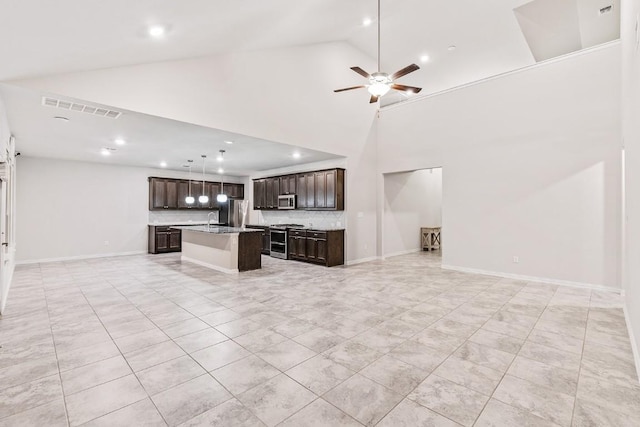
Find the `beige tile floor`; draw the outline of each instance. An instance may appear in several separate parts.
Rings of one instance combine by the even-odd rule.
[[[179,260],[179,255],[136,256],[19,267],[5,315],[0,321],[0,426],[138,426],[142,425],[297,426],[640,426],[640,391],[619,295],[440,270],[439,254],[419,253],[346,268],[326,268],[265,257],[263,270],[229,277]]]

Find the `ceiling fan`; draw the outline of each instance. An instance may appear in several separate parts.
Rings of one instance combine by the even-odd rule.
[[[334,90],[335,93],[362,88],[367,88],[371,96],[370,103],[374,103],[378,101],[379,97],[383,96],[391,89],[412,93],[416,93],[421,92],[422,88],[398,84],[394,83],[395,80],[419,69],[419,65],[412,64],[390,75],[380,70],[380,0],[378,1],[378,70],[376,73],[370,74],[361,68],[356,66],[351,69],[369,80],[369,84]]]

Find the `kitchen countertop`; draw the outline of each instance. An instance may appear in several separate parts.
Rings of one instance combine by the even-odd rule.
[[[221,226],[209,227],[205,224],[203,225],[181,226],[173,226],[170,228],[176,229],[214,234],[234,234],[252,232],[262,232],[262,230],[257,229],[253,229],[233,227]]]
[[[334,227],[308,227],[302,226],[304,227],[300,227],[290,228],[293,229],[297,230],[320,231],[344,231],[345,229],[346,228]],[[248,227],[252,227],[269,228],[272,226],[277,226],[280,224],[275,224],[269,225],[265,224],[261,225],[249,224],[245,226]]]
[[[150,226],[180,226],[201,225],[206,225],[209,223],[206,221],[178,221],[176,222],[151,222],[147,224]],[[219,225],[219,223],[212,223],[212,225]]]

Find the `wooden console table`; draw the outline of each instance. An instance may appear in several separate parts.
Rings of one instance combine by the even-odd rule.
[[[422,250],[436,250],[440,249],[441,241],[441,227],[423,227],[420,229],[421,239],[421,246]]]

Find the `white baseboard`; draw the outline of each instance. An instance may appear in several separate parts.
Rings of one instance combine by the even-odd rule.
[[[103,258],[136,255],[147,254],[147,251],[129,251],[131,252],[107,253],[103,254],[85,255],[74,256],[42,259],[35,260],[31,260],[17,261],[15,265],[29,265],[33,264],[46,263],[66,261],[71,261]]]
[[[441,268],[443,269],[468,273],[485,275],[512,279],[533,282],[537,282],[557,285],[603,291],[621,294],[621,289],[600,285],[570,281],[555,279],[506,273],[470,268],[442,264]]]
[[[182,255],[180,260],[188,262],[205,267],[224,273],[229,274],[239,274],[239,269],[228,269],[218,266],[211,264]]]
[[[346,263],[347,266],[360,264],[363,263],[380,260],[382,258],[377,256],[373,256],[373,257],[364,258],[353,260],[348,260]]]
[[[624,302],[623,309],[624,315],[627,328],[629,334],[630,342],[635,363],[636,371],[640,383],[640,353],[638,348],[638,344],[635,338],[636,336],[633,329],[631,321],[629,317],[627,306],[627,302],[626,298]]]
[[[421,248],[416,248],[408,250],[394,252],[386,254],[385,254],[380,258],[383,259],[383,260],[387,258],[409,254],[419,252],[421,251]]]

